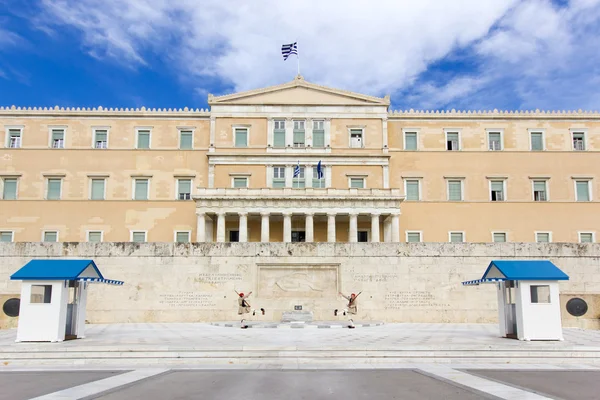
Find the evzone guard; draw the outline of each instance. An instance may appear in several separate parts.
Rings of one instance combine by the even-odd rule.
[[[343,309],[343,315],[349,314],[349,323],[348,328],[353,329],[355,328],[353,320],[353,316],[357,315],[357,297],[363,292],[361,291],[357,295],[353,293],[349,296],[344,295],[340,292],[339,294],[347,300],[349,301],[345,309]],[[334,315],[337,316],[338,314],[338,309],[334,309]]]
[[[238,315],[242,315],[241,324],[241,329],[245,329],[249,327],[244,322],[244,314],[249,314],[252,310],[252,315],[256,315],[256,310],[252,309],[250,304],[246,300],[253,292],[249,292],[246,296],[243,292],[239,293],[235,291],[238,296]],[[265,315],[265,309],[261,308],[262,315]]]

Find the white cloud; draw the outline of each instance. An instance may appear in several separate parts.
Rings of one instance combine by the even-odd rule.
[[[2,28],[0,28],[0,49],[11,47],[13,47],[17,45],[25,42],[22,37],[15,33]]]

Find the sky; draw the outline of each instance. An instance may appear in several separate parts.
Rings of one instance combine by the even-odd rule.
[[[391,95],[392,109],[439,110],[600,110],[600,0],[305,0],[292,2],[273,0],[0,0],[0,106],[97,107],[207,108],[207,94],[221,95],[289,82],[297,75],[297,58],[293,55],[285,62],[280,52],[283,44],[297,42],[301,75],[309,82],[381,97]]]

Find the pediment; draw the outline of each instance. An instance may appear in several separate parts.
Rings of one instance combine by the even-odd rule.
[[[208,101],[210,105],[319,105],[358,105],[389,106],[389,96],[381,98],[335,89],[322,86],[307,82],[300,76],[293,81],[280,85],[222,96],[215,96],[209,95]]]

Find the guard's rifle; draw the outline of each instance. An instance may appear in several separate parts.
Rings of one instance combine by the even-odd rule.
[[[247,301],[246,299],[243,299],[243,303],[244,301],[248,307],[252,307],[251,306]],[[239,292],[237,292],[234,288],[234,290],[238,296],[239,298]]]

